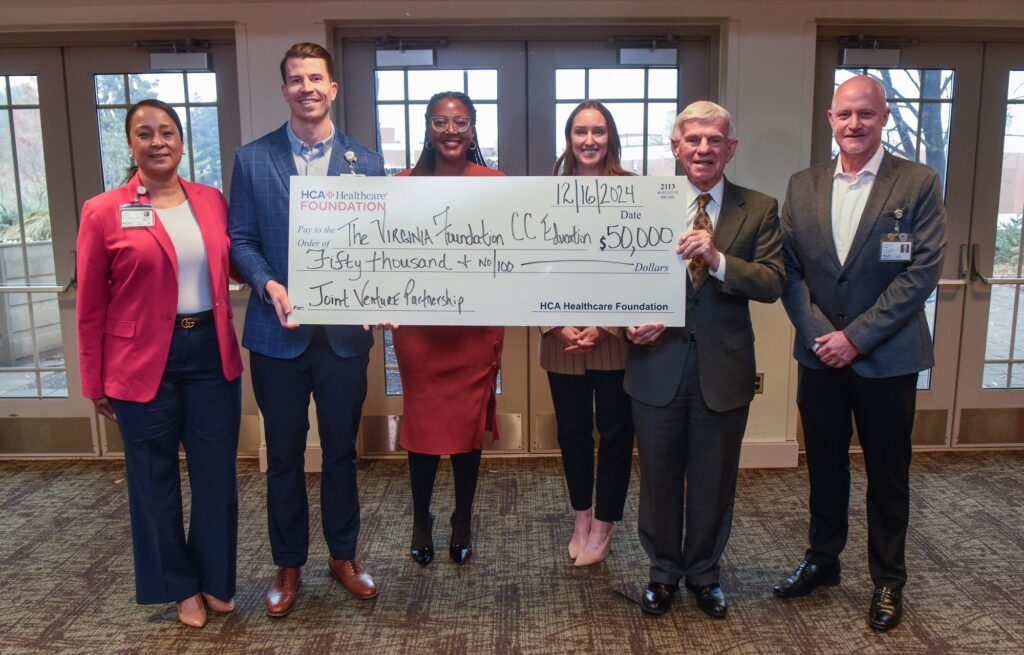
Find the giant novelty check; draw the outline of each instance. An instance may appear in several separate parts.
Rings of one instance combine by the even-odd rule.
[[[291,177],[288,292],[297,322],[311,324],[516,325],[631,325],[647,322],[684,326],[686,272],[674,249],[686,215],[681,178],[661,177]]]

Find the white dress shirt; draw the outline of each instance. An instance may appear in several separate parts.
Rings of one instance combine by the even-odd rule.
[[[722,204],[724,189],[724,178],[722,178],[708,191],[702,191],[687,180],[687,203],[688,210],[686,230],[692,229],[697,210],[697,198],[706,193],[712,198],[704,208],[711,221],[713,230],[717,229],[718,218]],[[707,269],[709,274],[720,281],[724,281],[726,265],[725,255],[720,253],[720,262],[718,270]],[[687,259],[687,272],[690,276],[689,262]]]
[[[831,220],[835,246],[840,264],[844,264],[855,236],[866,204],[884,156],[884,148],[880,145],[876,152],[860,171],[852,172],[843,172],[842,157],[837,158],[836,169],[834,173],[831,206]]]

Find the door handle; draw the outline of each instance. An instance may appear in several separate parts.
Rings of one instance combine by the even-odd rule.
[[[986,276],[979,271],[977,267],[979,244],[972,244],[971,253],[971,272],[970,277],[971,281],[978,280],[989,286],[998,285],[1020,285],[1024,284],[1024,277],[1005,277],[991,278]]]
[[[961,244],[959,248],[958,269],[958,277],[962,279],[967,278],[967,268],[966,264],[967,244]]]

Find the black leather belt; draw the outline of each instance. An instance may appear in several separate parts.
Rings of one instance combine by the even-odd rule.
[[[191,329],[208,325],[213,323],[214,319],[213,310],[206,311],[189,315],[178,315],[175,319],[175,328]]]

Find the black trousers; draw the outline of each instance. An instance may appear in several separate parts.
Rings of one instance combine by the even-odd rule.
[[[650,560],[650,580],[674,586],[683,577],[692,584],[702,586],[719,582],[721,557],[730,535],[742,439],[750,405],[723,412],[712,411],[704,402],[697,372],[697,343],[690,343],[681,382],[674,398],[664,407],[648,405],[635,399],[632,403],[640,461],[639,532],[640,542]]]
[[[595,517],[603,521],[620,521],[622,517],[632,468],[633,428],[630,399],[623,389],[624,370],[587,370],[584,375],[571,375],[549,372],[548,376],[557,423],[557,433],[571,503],[574,510],[581,511],[594,506],[595,487],[593,426],[595,421],[599,432]]]
[[[868,544],[869,570],[874,584],[900,588],[906,583],[905,546],[909,515],[909,470],[911,459],[911,437],[915,412],[917,373],[888,378],[862,378],[849,367],[838,369],[814,369],[799,366],[798,401],[804,433],[811,492],[808,560],[819,565],[830,564],[838,558],[847,541],[850,486],[849,450],[854,419],[864,456],[868,482],[867,495]]]
[[[255,396],[264,420],[268,461],[267,476],[268,493],[267,502],[269,532],[274,563],[281,567],[301,567],[307,559],[309,543],[309,516],[304,460],[309,423],[308,408],[311,393],[315,401],[322,454],[321,501],[322,527],[331,556],[337,559],[354,559],[360,523],[357,475],[356,436],[366,393],[367,354],[343,359],[334,353],[321,328],[316,328],[309,347],[294,359],[277,359],[252,352],[250,362]]]

